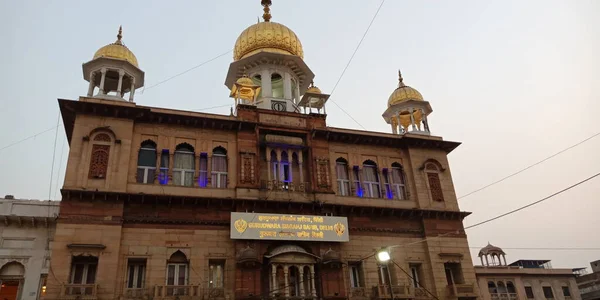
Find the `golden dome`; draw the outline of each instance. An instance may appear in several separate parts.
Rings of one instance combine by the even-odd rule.
[[[306,93],[321,94],[322,94],[322,92],[316,85],[315,87],[313,82],[311,82],[311,86],[307,89]]]
[[[394,91],[390,96],[388,100],[388,107],[408,100],[413,100],[424,101],[423,97],[420,92],[413,88],[404,84],[402,76],[399,71],[399,83],[398,88],[394,90]]]
[[[234,48],[234,60],[238,60],[262,51],[282,54],[295,55],[303,59],[303,49],[300,41],[294,32],[284,25],[270,21],[271,17],[269,7],[272,2],[263,0],[262,3],[265,12],[263,15],[264,21],[250,26],[242,32],[236,41]]]
[[[122,37],[122,29],[120,26],[119,31],[117,37],[117,41],[111,44],[105,46],[96,51],[93,58],[94,59],[101,57],[105,57],[109,58],[120,59],[127,61],[137,67],[139,67],[137,59],[133,53],[133,52],[128,49],[121,41]]]
[[[244,86],[253,86],[255,85],[253,81],[245,75],[243,77],[239,78],[236,82],[236,84]]]

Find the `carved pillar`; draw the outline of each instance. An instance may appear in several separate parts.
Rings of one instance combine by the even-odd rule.
[[[422,117],[423,127],[424,125],[424,130],[429,133],[430,133],[429,125],[428,122],[427,117],[423,111]]]
[[[277,273],[277,266],[274,264],[272,264],[272,276],[270,293],[273,295],[275,294],[278,287],[277,284],[276,271]]]
[[[300,297],[304,297],[305,296],[304,285],[304,278],[303,274],[304,268],[302,265],[298,265],[296,266],[298,269],[298,274],[299,280],[297,280],[299,287],[300,293]]]
[[[504,264],[506,267],[507,264],[505,254],[502,255],[502,256],[504,260]]]
[[[93,95],[93,91],[95,86],[94,83],[94,78],[95,72],[92,71],[90,74],[89,86],[87,95],[88,97],[92,97]]]
[[[200,173],[199,170],[200,163],[201,153],[198,153],[198,156],[195,156],[194,159],[194,165],[195,163],[194,170],[193,181],[192,185],[196,187],[198,187],[199,186],[198,181]]]
[[[299,170],[299,183],[303,183],[304,182],[303,171],[302,165],[303,161],[303,154],[301,149],[297,154]]]
[[[488,256],[486,254],[485,256],[486,266],[489,266]]]
[[[276,173],[275,178],[276,176],[276,180],[278,183],[282,181],[281,170],[281,149],[279,149],[279,148],[275,150],[276,152],[277,163]]]
[[[123,78],[125,74],[124,70],[119,70],[119,77],[117,89],[117,95],[121,95],[122,88]]]
[[[173,184],[173,174],[174,158],[174,154],[175,153],[171,152],[169,154],[169,162],[168,177],[169,179],[168,184],[171,185]]]
[[[135,78],[132,77],[131,80],[130,94],[129,98],[129,102],[133,102],[135,90]]]
[[[410,117],[412,128],[413,131],[416,131],[417,129],[415,123],[414,114],[414,110],[411,106],[409,109]]]
[[[314,265],[310,265],[311,279],[310,277],[311,289],[311,293],[313,298],[316,298],[316,288],[314,279],[315,275],[314,270]]]
[[[480,256],[481,263],[482,267],[484,265],[483,260],[483,256]]]
[[[102,68],[101,71],[101,79],[99,89],[101,95],[104,95],[105,93],[104,84],[105,86],[105,79],[107,70],[106,68]]]
[[[284,265],[283,269],[284,271],[284,277],[285,281],[284,282],[285,284],[284,289],[285,293],[285,297],[288,298],[290,296],[289,285],[288,271],[289,266],[288,265]]]
[[[292,99],[291,80],[291,76],[289,73],[285,72],[283,75],[283,79],[284,99]]]
[[[266,69],[261,71],[261,88],[262,96],[265,97],[272,97],[272,89],[271,78],[271,74],[270,70]]]

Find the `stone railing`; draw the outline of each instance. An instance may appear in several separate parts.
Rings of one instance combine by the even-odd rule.
[[[380,299],[391,299],[392,297],[391,292],[393,292],[394,299],[397,298],[414,298],[414,290],[411,286],[405,285],[392,285],[390,290],[390,285],[378,285],[373,287],[373,296]]]
[[[143,288],[127,288],[124,290],[123,297],[125,299],[144,299],[148,298],[153,294],[149,289]]]
[[[455,297],[470,297],[474,295],[475,295],[475,288],[474,284],[454,284],[452,285],[448,285],[447,287],[447,291],[450,296]]]
[[[201,291],[200,286],[194,285],[178,285],[176,286],[163,285],[159,286],[155,286],[154,293],[154,298],[166,298],[186,296],[194,297],[195,296],[201,296]]]
[[[284,182],[273,180],[270,181],[266,180],[261,180],[261,189],[276,191],[284,191],[304,193],[309,192],[309,182],[303,182],[299,183],[295,182]]]
[[[61,286],[60,299],[68,299],[89,300],[93,300],[97,299],[97,290],[98,284],[65,284]]]
[[[363,287],[352,287],[350,290],[350,298],[357,298],[366,297],[366,289]]]
[[[500,293],[496,293],[494,294],[490,294],[492,300],[518,300],[518,297],[516,293],[506,293],[498,294]]]

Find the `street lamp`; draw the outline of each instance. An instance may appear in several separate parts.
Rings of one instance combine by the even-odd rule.
[[[389,268],[388,263],[391,259],[390,251],[392,247],[383,247],[376,252],[376,258],[379,263],[386,266],[388,281],[388,286],[390,295],[392,300],[394,300],[394,295],[392,287],[391,276]]]

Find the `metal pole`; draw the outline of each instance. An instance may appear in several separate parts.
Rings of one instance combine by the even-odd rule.
[[[386,266],[388,278],[388,283],[390,295],[392,300],[394,300],[394,296],[392,287],[391,276],[389,268],[389,263],[387,267]]]

